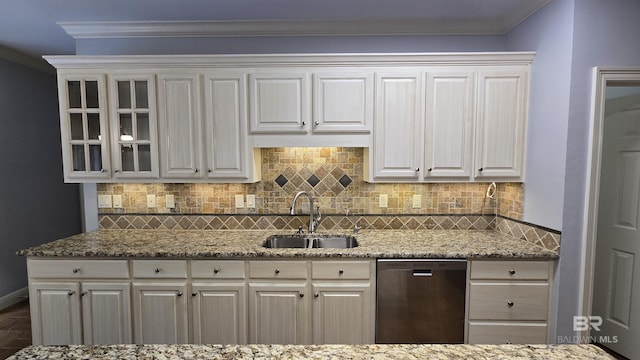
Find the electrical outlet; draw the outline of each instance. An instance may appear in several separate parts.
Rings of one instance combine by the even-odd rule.
[[[121,209],[123,207],[122,204],[122,196],[120,195],[114,195],[112,196],[113,208],[117,208]]]
[[[413,208],[421,208],[421,195],[413,195],[412,204]]]
[[[165,198],[165,207],[168,209],[174,209],[175,207],[175,196],[173,195],[166,195]]]
[[[156,195],[147,195],[147,207],[150,208],[156,208]]]
[[[380,194],[379,197],[379,207],[382,208],[387,208],[388,206],[388,194]]]
[[[111,195],[98,195],[98,207],[101,208],[111,208],[112,206],[112,200]]]
[[[244,196],[242,195],[235,195],[235,207],[238,208],[244,208]]]
[[[255,195],[251,194],[246,196],[246,207],[249,208],[255,208],[256,206],[256,202]]]

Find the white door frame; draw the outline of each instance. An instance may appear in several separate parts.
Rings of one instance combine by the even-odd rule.
[[[585,243],[582,256],[584,267],[579,308],[579,315],[586,316],[591,315],[593,294],[595,259],[600,180],[602,140],[605,113],[606,87],[609,82],[620,82],[631,81],[640,82],[640,68],[620,68],[597,67],[593,68],[591,123],[589,136],[590,140],[587,174],[589,175],[585,197],[588,202],[585,208],[583,223],[583,236]],[[578,334],[582,342],[587,342],[590,330],[586,330]]]

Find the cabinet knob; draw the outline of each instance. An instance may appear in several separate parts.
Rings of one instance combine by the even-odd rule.
[[[83,297],[89,293],[86,291],[82,291],[80,294],[81,297]]]
[[[214,268],[213,272],[215,273],[213,274],[217,274],[221,271],[220,270],[219,268]]]
[[[516,273],[517,272],[513,269],[509,270],[509,272],[510,275],[515,275]]]
[[[483,172],[484,170],[484,168],[482,167],[478,169],[479,172]]]
[[[119,169],[115,169],[114,172],[117,173],[119,172]]]
[[[304,121],[302,121],[301,125],[304,126],[306,126],[306,122]]]
[[[299,297],[302,298],[304,297],[304,293],[299,293]]]
[[[212,169],[208,169],[207,172],[210,173],[212,172]]]
[[[431,166],[430,168],[427,169],[428,172],[431,172],[432,170]]]
[[[182,290],[181,292],[180,290],[177,294],[178,297],[181,297],[183,294]]]
[[[198,167],[197,169],[196,167],[194,170],[194,173],[198,173],[199,171]]]
[[[320,124],[319,121],[315,121],[314,125],[317,126]]]
[[[415,169],[415,172],[419,172],[420,170],[419,166],[418,168]]]
[[[314,293],[314,297],[317,298],[319,297],[319,293]]]
[[[338,272],[339,275],[343,275],[344,274],[344,270],[340,269]]]
[[[75,293],[75,291],[68,291],[68,296],[73,296]]]
[[[75,274],[76,274],[80,272],[80,268],[75,268],[71,271]]]
[[[155,271],[155,273],[160,273],[161,269],[160,268],[156,268]]]
[[[280,272],[280,270],[279,269],[275,269],[274,273],[275,271],[275,274],[279,274]]]
[[[512,301],[507,301],[507,305],[510,307],[513,307],[514,306],[514,302]]]
[[[99,170],[103,173],[104,173],[108,170],[104,169]]]
[[[193,297],[197,296],[198,293],[196,292],[192,292],[191,296],[192,294],[192,298]]]

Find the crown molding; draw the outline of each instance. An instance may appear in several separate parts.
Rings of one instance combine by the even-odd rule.
[[[288,20],[180,21],[145,21],[101,22],[57,22],[67,33],[75,39],[170,37],[251,37],[274,36],[322,36],[421,35],[500,35],[508,31],[504,24],[511,24],[499,18],[469,19],[432,19],[395,20]]]
[[[249,68],[257,66],[266,66],[279,67],[317,65],[328,66],[378,66],[467,65],[530,65],[536,52],[465,52],[463,53],[372,53],[350,54],[346,53],[332,54],[264,54],[222,55],[91,55],[84,56],[74,55],[56,55],[43,57],[57,69],[122,69],[125,65],[128,69],[155,68],[211,68],[222,67]]]
[[[0,45],[0,58],[32,68],[46,73],[55,74],[55,68],[53,67],[43,59],[31,56],[17,51],[2,45]]]

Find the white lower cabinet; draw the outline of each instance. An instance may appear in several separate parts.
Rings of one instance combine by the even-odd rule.
[[[130,284],[127,282],[108,283],[89,282],[81,284],[82,313],[84,344],[113,344],[132,343],[131,318],[131,305]]]
[[[30,307],[32,323],[32,341],[34,345],[49,345],[82,344],[82,330],[80,301],[78,295],[80,287],[78,282],[31,282],[30,287]]]
[[[137,344],[176,344],[188,342],[187,289],[187,283],[183,282],[134,282],[133,289],[134,339]]]
[[[470,262],[469,279],[467,289],[467,339],[469,344],[499,344],[510,343],[543,344],[548,343],[549,334],[548,327],[553,267],[553,261],[491,261],[475,260]]]

